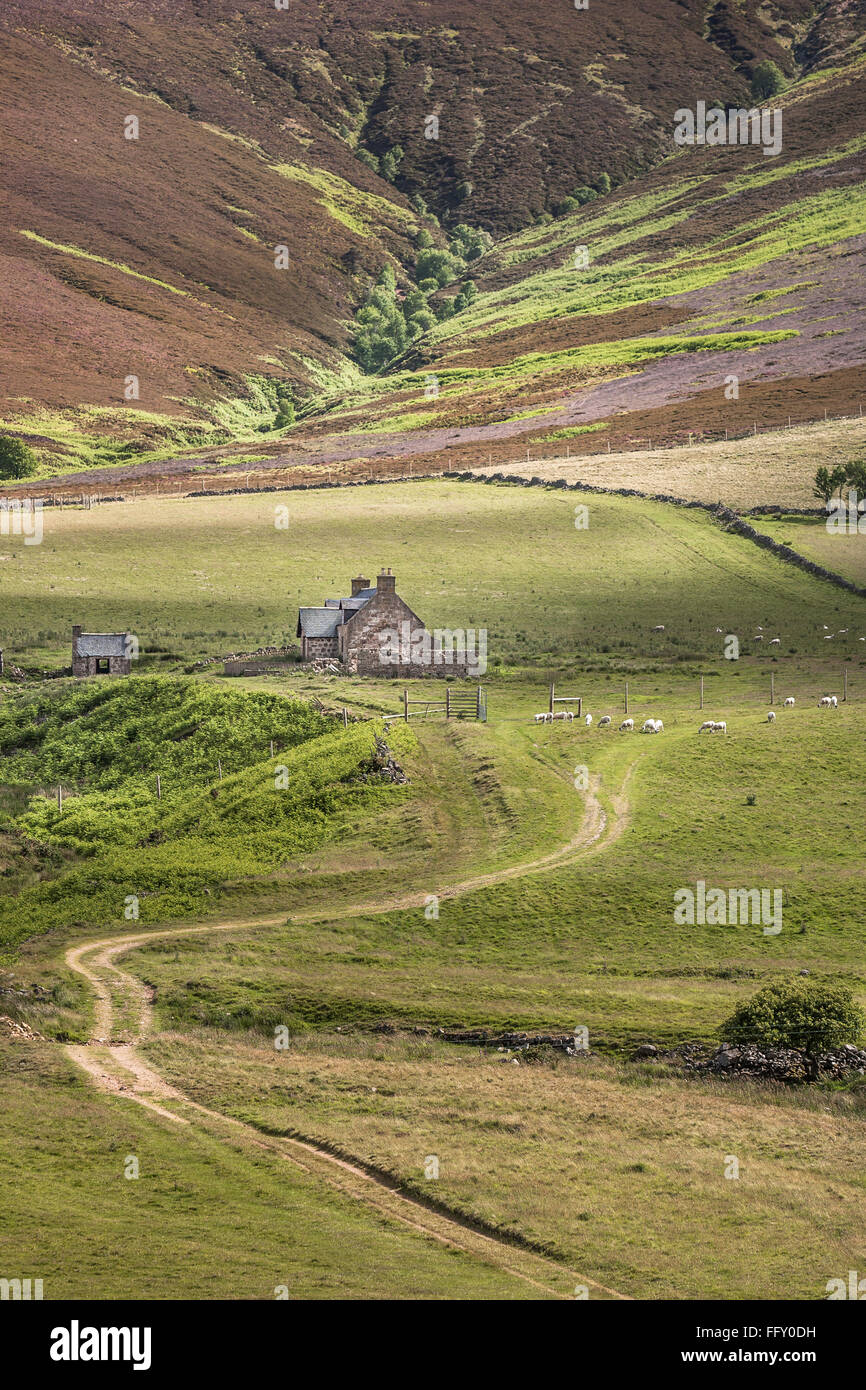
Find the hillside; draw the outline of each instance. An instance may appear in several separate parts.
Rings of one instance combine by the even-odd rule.
[[[649,0],[627,17],[555,7],[531,14],[514,0],[492,8],[440,0],[420,24],[418,4],[293,4],[290,16],[252,0],[213,0],[203,7],[82,0],[59,9],[43,0],[10,0],[2,12],[5,200],[0,242],[0,417],[39,448],[43,475],[75,467],[87,480],[197,466],[189,450],[239,440],[258,469],[281,461],[419,457],[437,464],[443,449],[493,452],[493,461],[550,433],[606,425],[607,437],[670,439],[750,419],[818,418],[855,402],[862,363],[861,167],[864,9],[834,0],[814,14],[804,0],[707,7],[692,0]],[[440,248],[457,222],[489,230],[496,245],[471,271],[480,293],[472,306],[428,331],[384,377],[363,379],[351,357],[352,317],[384,264],[410,289],[422,227]],[[701,99],[747,104],[755,62],[771,58],[795,84],[784,97],[785,147],[777,160],[751,148],[671,150],[672,111]],[[550,217],[574,188],[609,177],[614,191],[575,214]],[[306,420],[272,436],[279,383],[290,383]],[[720,409],[718,384],[730,368],[750,387]],[[572,269],[574,244],[589,247],[589,270]],[[123,138],[128,115],[139,117],[139,139]],[[424,396],[429,372],[440,378],[439,399]],[[138,377],[139,399],[124,401],[127,376]],[[428,113],[439,120],[439,139],[424,138]],[[289,267],[275,270],[274,247],[287,247]]]

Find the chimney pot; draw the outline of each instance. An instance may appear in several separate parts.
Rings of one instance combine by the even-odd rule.
[[[395,593],[395,578],[390,569],[383,569],[377,577],[377,590],[380,592],[391,593]]]

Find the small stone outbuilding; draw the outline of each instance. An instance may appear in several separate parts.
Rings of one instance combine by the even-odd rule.
[[[131,633],[83,633],[81,626],[73,626],[72,671],[74,677],[84,678],[102,674],[117,675],[130,675],[132,667],[132,657],[136,641]]]

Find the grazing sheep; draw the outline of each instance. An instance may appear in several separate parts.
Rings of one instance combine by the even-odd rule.
[[[610,725],[612,721],[611,716],[605,714],[599,721],[599,727],[608,726]]]
[[[647,719],[642,726],[640,732],[645,734],[648,733],[656,733],[655,721],[652,719]]]
[[[588,713],[585,717],[585,724],[588,728],[593,722],[593,717],[591,713]]]
[[[715,723],[711,719],[703,723],[699,729],[699,733],[713,731],[715,728]]]
[[[771,709],[767,716],[767,722],[770,723],[775,722],[776,717],[775,713]]]
[[[831,707],[832,703],[833,697],[829,696],[825,696],[820,699],[818,703],[818,707]]]
[[[656,733],[664,732],[664,726],[662,720],[659,719],[655,721],[655,729]]]
[[[793,707],[795,704],[795,697],[787,697],[784,701],[784,707]]]
[[[714,725],[714,732],[720,732],[726,734],[727,730],[727,726],[726,721],[716,721]]]
[[[763,641],[763,634],[759,634],[754,636],[752,640],[755,642]]]
[[[634,731],[634,722],[633,718],[629,718],[624,720],[619,727],[619,731]]]
[[[573,711],[557,711],[550,717],[554,720],[573,721],[574,717]]]
[[[830,697],[831,701],[832,708],[838,708],[838,698],[834,695]]]
[[[658,625],[653,627],[652,631],[657,632],[662,632],[666,629],[664,625]]]
[[[778,638],[771,639],[770,645],[780,645],[780,641],[781,639],[777,637]]]

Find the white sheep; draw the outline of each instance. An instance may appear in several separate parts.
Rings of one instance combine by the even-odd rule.
[[[647,719],[642,726],[640,732],[645,734],[648,733],[656,733],[655,721],[652,719]]]
[[[795,697],[787,697],[784,701],[784,707],[793,707],[795,704]]]
[[[593,717],[591,713],[588,713],[585,717],[585,724],[588,728],[593,722]]]
[[[776,716],[772,710],[768,712],[767,718],[767,722],[771,723],[775,722]]]
[[[656,733],[664,732],[664,725],[662,720],[659,719],[655,721],[655,729]]]
[[[818,703],[818,707],[831,707],[833,697],[829,696],[825,696],[820,699]]]
[[[727,726],[726,721],[716,721],[714,725],[714,732],[720,732],[726,734],[727,730]]]
[[[708,732],[715,730],[715,723],[711,719],[703,723],[699,729],[699,733]]]
[[[619,727],[619,731],[634,731],[634,722],[633,718],[628,718],[623,721]]]
[[[831,701],[832,708],[838,708],[838,698],[834,695],[830,697]]]
[[[780,645],[781,638],[776,637],[776,638],[771,639],[770,645]]]
[[[658,625],[653,627],[652,631],[657,632],[662,632],[666,629],[664,625]]]
[[[608,726],[611,724],[612,720],[611,716],[605,714],[599,721],[599,727]]]

